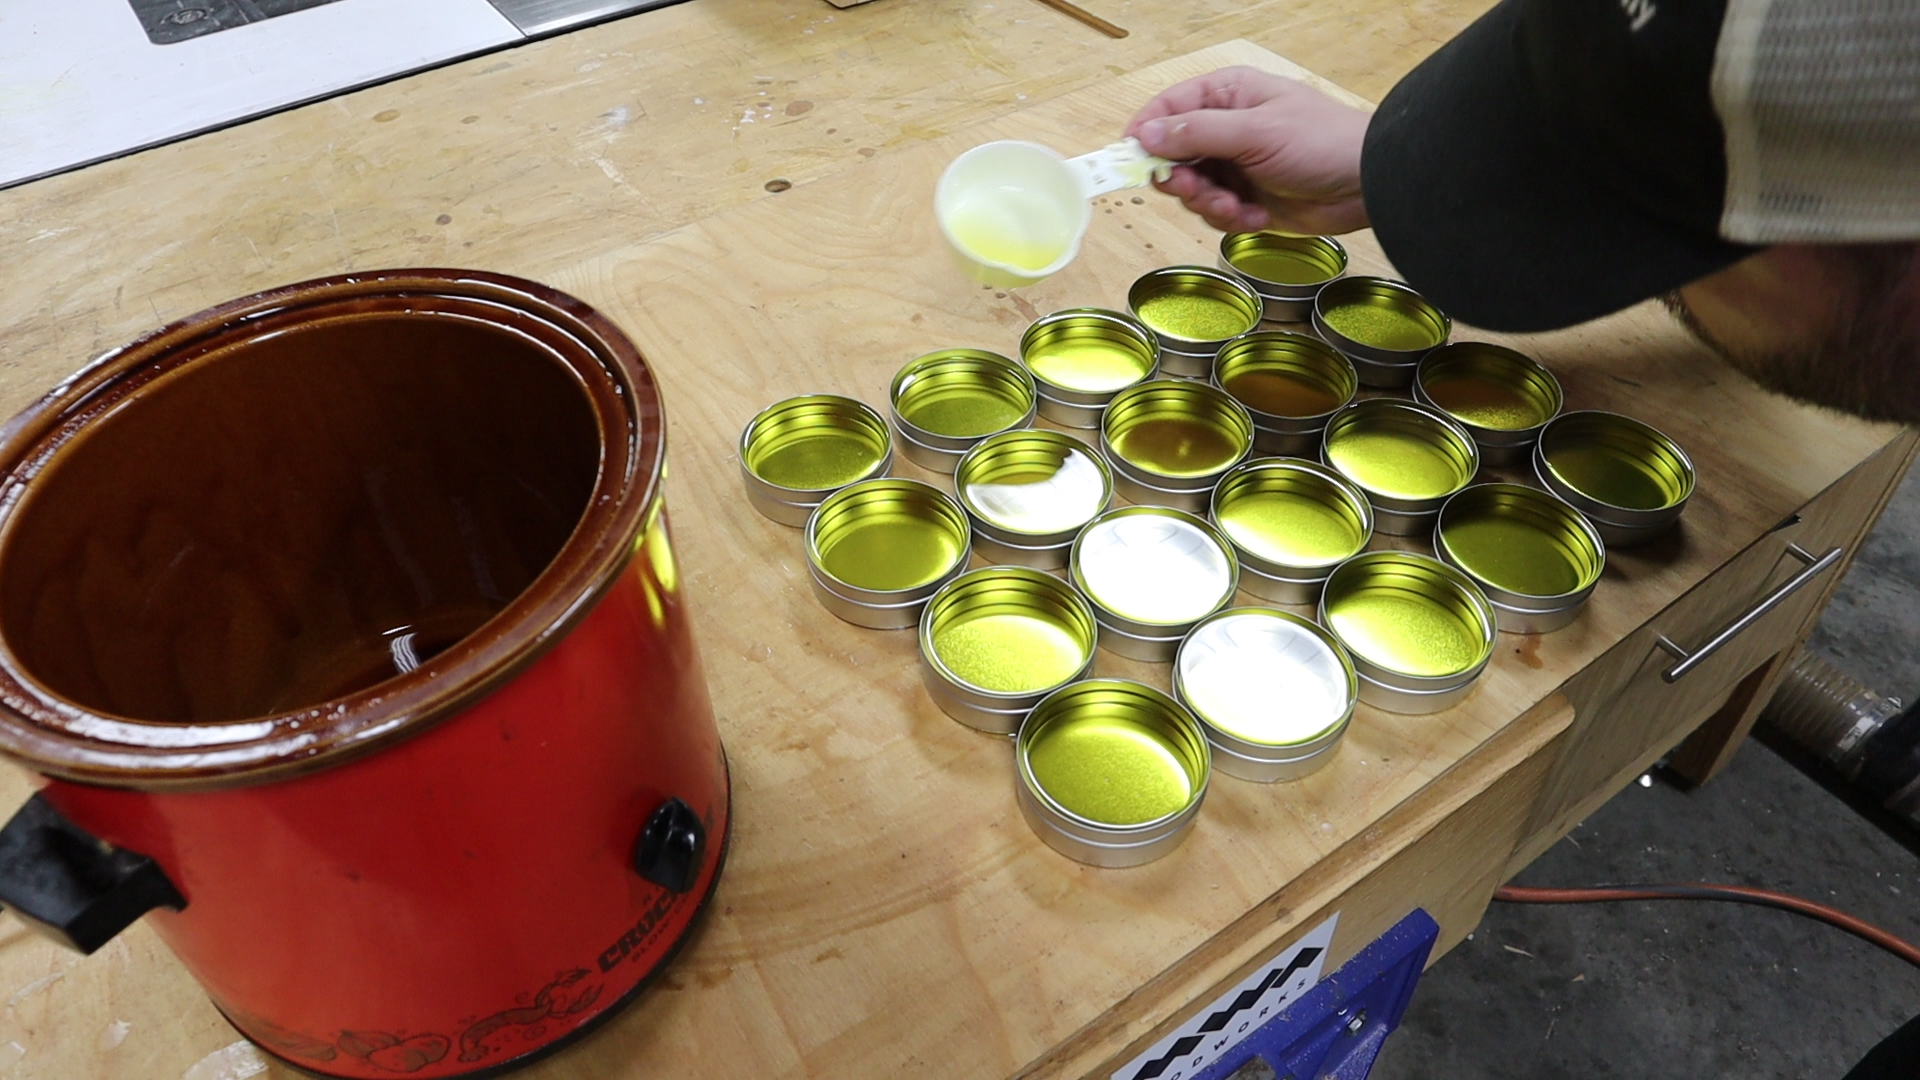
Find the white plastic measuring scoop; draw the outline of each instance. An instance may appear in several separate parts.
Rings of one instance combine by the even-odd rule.
[[[1145,186],[1155,178],[1164,179],[1174,162],[1148,154],[1135,139],[1130,138],[1070,160],[1044,145],[1022,141],[997,141],[978,146],[957,157],[944,172],[935,191],[935,212],[943,235],[975,280],[1003,288],[1035,283],[1063,269],[1077,254],[1091,218],[1090,198],[1119,190]]]

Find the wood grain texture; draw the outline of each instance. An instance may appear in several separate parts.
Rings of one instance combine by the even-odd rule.
[[[711,918],[661,985],[589,1041],[522,1075],[544,1077],[1076,1074],[1144,1039],[1318,908],[1351,901],[1360,929],[1420,898],[1458,934],[1484,901],[1579,720],[1555,697],[1580,674],[1893,439],[1897,430],[1843,420],[1770,397],[1713,362],[1653,306],[1560,334],[1512,340],[1560,374],[1573,407],[1621,408],[1670,432],[1695,456],[1701,489],[1672,538],[1615,557],[1588,611],[1568,630],[1540,638],[1501,637],[1496,659],[1466,704],[1434,717],[1397,717],[1363,707],[1334,762],[1305,781],[1270,787],[1218,779],[1189,842],[1162,861],[1126,872],[1084,868],[1051,852],[1027,831],[1013,804],[1010,747],[943,717],[920,691],[912,635],[861,630],[829,616],[810,596],[797,532],[759,518],[740,491],[734,441],[751,413],[785,394],[829,389],[883,405],[888,378],[910,356],[954,344],[1013,350],[1022,326],[1048,309],[1120,301],[1136,275],[1166,262],[1211,262],[1217,237],[1166,199],[1126,194],[1101,199],[1083,256],[1060,276],[1016,294],[967,285],[942,247],[928,211],[934,177],[956,151],[993,137],[1029,137],[1072,151],[1102,144],[1155,89],[1231,61],[1298,70],[1256,46],[1234,42],[1010,112],[946,135],[928,125],[983,116],[978,102],[902,109],[922,118],[899,149],[842,171],[782,169],[796,186],[778,196],[702,193],[664,173],[644,184],[667,209],[611,211],[590,162],[563,178],[527,179],[558,161],[534,132],[522,156],[461,146],[439,133],[380,137],[400,177],[417,176],[415,155],[438,153],[503,214],[472,250],[430,236],[414,249],[378,230],[409,197],[383,178],[332,189],[364,196],[331,248],[310,251],[297,183],[243,221],[283,220],[282,259],[192,261],[246,246],[211,215],[129,228],[120,252],[150,254],[155,235],[183,237],[138,295],[150,312],[105,303],[103,282],[141,279],[75,253],[38,264],[78,297],[58,310],[0,309],[11,347],[2,390],[14,405],[68,369],[79,341],[114,342],[163,318],[265,283],[416,253],[538,276],[597,305],[630,333],[660,375],[670,415],[669,505],[689,600],[735,774],[736,845]],[[9,927],[0,944],[0,985],[17,999],[0,1018],[0,1041],[22,1046],[17,1076],[177,1076],[234,1037],[143,928],[82,961]],[[874,4],[858,12],[919,11],[921,23],[871,23],[827,48],[874,57],[859,109],[886,117],[893,79],[919,85],[935,51],[976,47],[945,18],[986,18],[982,6]],[[1119,20],[1210,38],[1246,15],[1133,2]],[[171,171],[197,152],[184,144],[118,167],[184,196],[199,173]],[[1430,9],[1308,16],[1392,37]],[[655,26],[773,12],[773,5],[710,2],[669,9]],[[725,172],[729,149],[711,136],[684,138],[677,168]],[[457,106],[429,79],[407,83],[439,108],[516,108],[497,85]],[[82,174],[6,204],[45,207],[103,180]],[[1100,655],[1097,670],[1166,685],[1166,669]],[[1356,270],[1388,269],[1368,235],[1351,238]],[[315,157],[325,132],[275,128],[277,137]],[[0,804],[16,802],[25,782],[9,771]],[[272,183],[278,166],[257,161],[244,171]],[[1068,63],[1055,89],[1094,73]],[[558,102],[513,115],[565,115]],[[109,229],[113,199],[87,227]],[[482,79],[484,61],[449,77]]]

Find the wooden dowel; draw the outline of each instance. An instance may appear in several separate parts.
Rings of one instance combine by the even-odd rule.
[[[1118,39],[1128,37],[1129,31],[1089,12],[1066,0],[1040,0],[1038,1],[1089,26],[1113,38]]]

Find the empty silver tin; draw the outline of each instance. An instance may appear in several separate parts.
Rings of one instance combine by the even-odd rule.
[[[1365,494],[1328,466],[1298,458],[1261,458],[1245,462],[1224,476],[1213,492],[1209,517],[1228,539],[1241,568],[1240,588],[1260,598],[1283,603],[1315,604],[1327,577],[1336,565],[1364,550],[1373,533],[1373,514]]]
[[[1217,352],[1210,380],[1247,409],[1254,426],[1254,449],[1265,454],[1303,456],[1315,453],[1330,415],[1352,402],[1359,386],[1352,362],[1322,340],[1300,333],[1255,330],[1229,341]]]
[[[1151,332],[1128,315],[1099,308],[1075,308],[1048,314],[1030,325],[1021,339],[1021,361],[1035,380],[1039,415],[1068,428],[1096,428],[1102,411],[1116,392],[1151,378],[1159,371],[1158,346]]]
[[[966,567],[970,551],[968,518],[955,499],[922,482],[900,478],[881,478],[850,485],[825,498],[806,523],[805,540],[811,580],[817,597],[830,612],[854,624],[877,629],[901,629],[916,626],[930,597]]]
[[[1110,505],[1114,482],[1108,467],[1096,452],[1069,434],[1029,428],[989,437],[964,456],[955,472],[955,489],[972,525],[974,549],[987,561],[1048,569],[1065,568],[1073,540],[1084,526]]]
[[[1135,281],[1128,293],[1129,311],[1153,334],[1158,344],[1161,373],[1172,376],[1205,380],[1209,376],[1215,354],[1226,341],[1257,327],[1263,311],[1262,297],[1237,275],[1200,266],[1173,266],[1150,271]]]
[[[1161,378],[1120,391],[1102,414],[1100,450],[1113,470],[1117,491],[1131,502],[1175,507],[1197,513],[1205,511],[1217,479],[1246,457],[1252,448],[1253,426],[1247,410],[1222,390],[1204,383]]]
[[[1200,620],[1229,603],[1238,584],[1239,568],[1228,541],[1211,523],[1183,511],[1155,506],[1136,506],[1113,509],[1097,517],[1075,538],[1069,559],[1070,580],[1091,601],[1099,628],[1099,645],[1119,655],[1152,662],[1171,662],[1183,637]]]
[[[1564,627],[1574,619],[1595,588],[1605,567],[1605,545],[1593,525],[1571,506],[1546,491],[1515,484],[1497,483],[1471,486],[1449,499],[1438,517],[1432,544],[1439,559],[1461,570],[1479,586],[1495,610],[1498,629],[1516,633],[1544,633]]]
[[[1585,515],[1609,545],[1626,546],[1652,539],[1671,527],[1680,517],[1696,485],[1696,470],[1685,452],[1669,437],[1641,421],[1611,412],[1585,411],[1562,414],[1543,429],[1534,450],[1534,469],[1541,484]]]
[[[923,679],[932,700],[950,716],[968,726],[992,734],[1013,734],[1028,711],[1051,691],[1091,673],[1098,632],[1091,607],[1077,591],[1056,576],[1025,567],[995,566],[966,572],[946,584],[929,600],[920,622],[919,641]]]
[[[1374,528],[1388,535],[1421,535],[1430,531],[1444,501],[1471,483],[1479,467],[1479,450],[1470,435],[1443,415],[1426,407],[1384,397],[1355,402],[1330,419],[1323,438],[1322,459],[1365,493],[1374,511]]]
[[[1413,387],[1414,399],[1450,417],[1474,438],[1485,464],[1499,466],[1524,461],[1543,427],[1559,413],[1565,400],[1557,379],[1539,363],[1515,350],[1484,342],[1457,342],[1432,350],[1417,365]]]
[[[1262,297],[1265,319],[1283,322],[1307,322],[1311,316],[1314,298],[1322,287],[1345,274],[1349,260],[1345,248],[1331,236],[1294,236],[1273,232],[1245,232],[1224,234],[1220,243],[1220,268],[1240,276]]]
[[[1037,402],[1035,383],[1025,368],[1012,359],[981,349],[957,348],[931,352],[906,363],[895,376],[890,389],[891,413],[902,453],[913,462],[936,472],[951,473],[964,453],[992,433],[1029,427],[1035,417]]]
[[[1446,342],[1451,330],[1450,319],[1406,284],[1381,277],[1352,276],[1327,284],[1314,298],[1313,329],[1353,361],[1361,384],[1379,387],[1405,387],[1412,381],[1417,363],[1428,352]]]
[[[1023,817],[1043,842],[1067,857],[1096,866],[1118,868],[1144,864],[1172,852],[1189,833],[1204,800],[1212,768],[1211,754],[1200,724],[1180,703],[1159,690],[1131,681],[1102,679],[1074,682],[1048,695],[1028,713],[1016,736],[1017,796]]]
[[[1319,606],[1319,620],[1348,651],[1360,680],[1359,699],[1384,710],[1402,713],[1426,713],[1446,709],[1465,697],[1492,655],[1497,614],[1479,587],[1457,569],[1428,556],[1396,551],[1380,551],[1361,554],[1338,567],[1328,579]]]
[[[854,482],[885,475],[892,464],[892,442],[885,421],[865,403],[838,395],[816,394],[783,399],[760,412],[742,430],[737,453],[750,503],[767,518],[791,526],[804,526],[812,512],[828,495]]]
[[[1173,684],[1178,698],[1202,724],[1218,772],[1262,783],[1300,778],[1329,761],[1350,720],[1359,692],[1358,676],[1345,650],[1328,631],[1306,618],[1275,608],[1229,608],[1205,619],[1185,638],[1174,663]]]

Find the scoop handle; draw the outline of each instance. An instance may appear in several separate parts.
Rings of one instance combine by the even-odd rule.
[[[1153,181],[1166,179],[1175,162],[1147,153],[1137,139],[1130,137],[1090,153],[1066,160],[1081,184],[1084,195],[1089,198],[1125,189],[1144,187]]]

